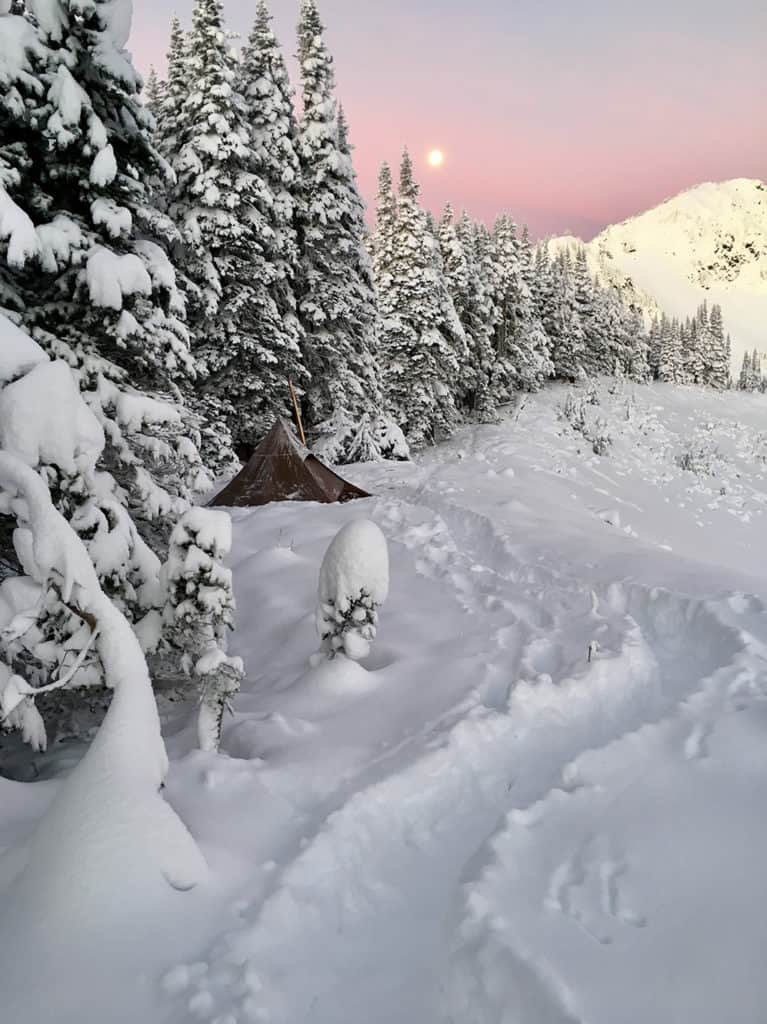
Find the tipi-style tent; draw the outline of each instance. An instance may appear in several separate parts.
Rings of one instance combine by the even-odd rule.
[[[321,462],[296,438],[290,426],[286,421],[279,418],[238,475],[219,493],[211,500],[210,505],[226,507],[247,507],[263,505],[275,501],[313,501],[325,503],[345,502],[359,498],[371,497],[368,493],[344,480]]]

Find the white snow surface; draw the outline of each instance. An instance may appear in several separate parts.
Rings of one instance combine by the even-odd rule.
[[[734,369],[739,371],[744,351],[767,348],[767,184],[759,180],[736,179],[717,183],[705,183],[684,192],[649,211],[608,228],[585,246],[590,267],[603,283],[614,283],[651,316],[661,312],[683,319],[692,315],[702,301],[722,306],[725,328],[732,336]],[[569,235],[548,241],[549,249],[573,248],[583,243]]]
[[[655,385],[611,395],[604,386],[589,414],[606,418],[613,441],[609,456],[597,457],[556,413],[567,392],[556,386],[529,398],[500,425],[467,428],[414,462],[347,467],[344,473],[377,496],[345,505],[286,503],[235,512],[232,562],[240,621],[233,645],[249,671],[217,755],[194,751],[194,725],[178,714],[165,723],[171,766],[165,793],[199,843],[211,870],[208,882],[168,899],[114,879],[95,928],[74,917],[66,931],[69,979],[55,992],[3,971],[3,1005],[14,1007],[14,1024],[192,1024],[393,1024],[648,1024],[760,1024],[767,1004],[767,923],[761,898],[767,849],[764,786],[767,769],[767,576],[763,553],[767,484],[767,397]],[[379,525],[391,556],[390,590],[370,656],[359,664],[340,657],[312,668],[316,582],[324,552],[341,527],[364,517]],[[17,852],[62,786],[55,752],[36,756],[42,783],[0,782],[0,890],[0,921]],[[46,924],[44,916],[3,934],[3,962]],[[680,455],[697,452],[698,474],[680,469]]]
[[[5,384],[22,376],[36,364],[46,362],[48,357],[39,345],[27,334],[0,312],[0,384]]]
[[[104,447],[105,439],[101,425],[82,398],[71,368],[63,361],[47,360],[36,365],[23,377],[10,384],[0,392],[0,447],[17,455],[29,466],[54,465],[73,475],[78,471],[93,469]]]

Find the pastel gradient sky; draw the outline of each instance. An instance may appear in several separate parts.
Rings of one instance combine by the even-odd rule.
[[[395,164],[405,143],[411,148],[427,205],[437,214],[447,199],[488,222],[505,209],[537,235],[570,231],[589,238],[605,225],[635,214],[696,183],[735,177],[767,178],[767,49],[767,3],[763,0],[319,0],[327,41],[336,62],[339,96],[347,111],[362,190],[368,202],[374,198],[378,167],[385,158]],[[174,10],[188,28],[193,0],[135,0],[131,48],[140,70],[164,69],[170,18]],[[275,30],[288,56],[294,53],[298,0],[272,0]],[[230,29],[246,35],[254,14],[255,2],[224,1]],[[425,156],[433,146],[445,150],[446,162],[438,171],[428,167]]]

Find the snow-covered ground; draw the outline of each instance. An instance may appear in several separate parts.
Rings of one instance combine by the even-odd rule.
[[[197,839],[211,868],[209,880],[190,892],[122,896],[119,881],[97,927],[65,929],[54,919],[34,970],[0,971],[0,1006],[14,1008],[13,1024],[250,1024],[647,1024],[761,1024],[767,1005],[765,886],[767,743],[767,575],[763,563],[767,475],[767,398],[660,386],[628,388],[586,408],[590,418],[606,417],[614,444],[603,458],[557,414],[565,388],[529,397],[500,426],[468,428],[413,463],[356,467],[347,474],[377,496],[343,506],[283,504],[235,512],[234,569],[240,623],[234,646],[249,671],[218,756],[193,751],[194,729],[180,713],[165,724],[172,765],[165,793]],[[338,528],[361,516],[376,521],[389,543],[390,586],[370,655],[359,664],[340,659],[309,666],[319,644],[314,621],[319,566]],[[32,784],[0,781],[0,844],[10,845],[28,835],[59,785],[57,778]],[[0,947],[4,963],[25,936],[10,932],[0,904]]]

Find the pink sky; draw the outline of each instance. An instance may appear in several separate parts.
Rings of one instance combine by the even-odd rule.
[[[538,234],[573,232],[589,237],[609,223],[623,219],[703,180],[767,176],[767,131],[765,125],[767,6],[760,0],[643,0],[643,4],[618,0],[473,0],[318,0],[338,75],[338,94],[348,113],[362,192],[369,202],[374,198],[378,168],[384,158],[397,165],[403,145],[411,147],[427,205],[437,214],[447,200],[488,221],[505,209]],[[169,21],[174,8],[188,27],[193,0],[136,0],[131,47],[139,68],[163,67]],[[288,55],[294,52],[298,0],[274,0],[275,27]],[[225,7],[231,28],[246,35],[255,6],[229,2]],[[425,157],[433,146],[445,150],[446,162],[440,170],[429,169]]]

